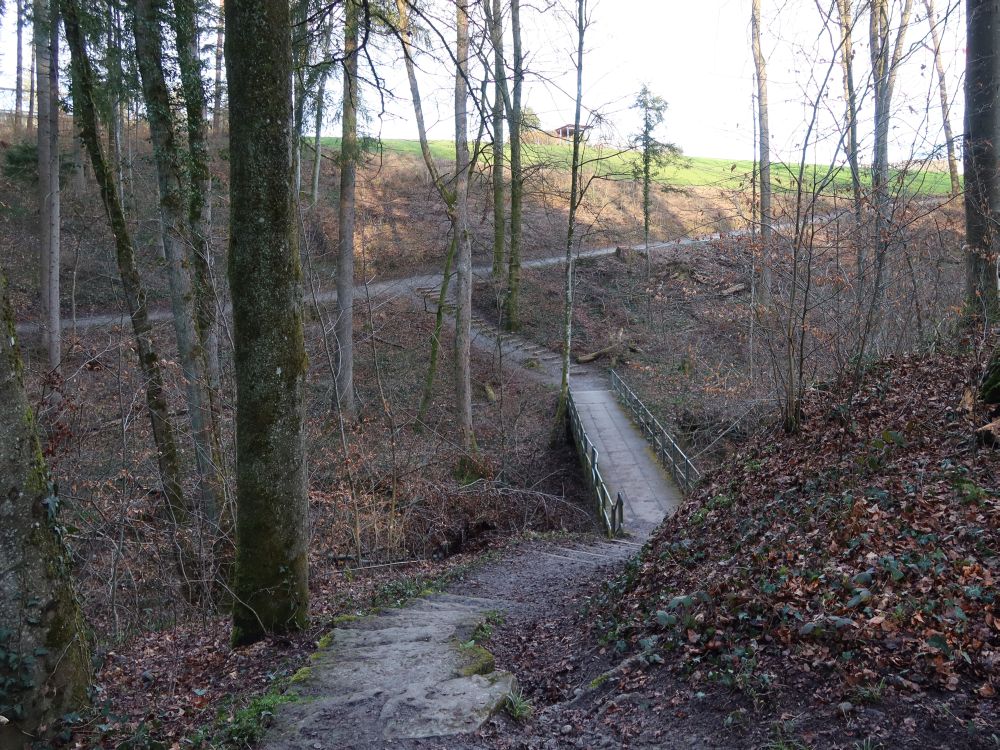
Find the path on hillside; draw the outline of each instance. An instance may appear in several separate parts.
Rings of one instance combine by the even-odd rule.
[[[507,553],[503,560],[487,565],[446,594],[417,599],[405,607],[337,626],[293,688],[299,700],[280,706],[262,750],[338,750],[342,748],[402,748],[449,747],[448,737],[474,732],[503,705],[517,682],[512,674],[495,670],[492,656],[473,643],[478,627],[502,619],[506,627],[523,627],[573,600],[573,593],[607,577],[637,550],[656,525],[679,505],[681,497],[609,387],[607,377],[597,368],[575,365],[572,370],[573,396],[584,427],[599,450],[598,464],[613,495],[621,491],[626,498],[624,520],[627,538],[527,543]],[[557,388],[560,381],[560,356],[518,336],[503,334],[480,317],[473,318],[473,344]],[[438,286],[427,284],[411,287],[416,294],[437,304]]]
[[[374,298],[391,300],[411,295],[420,287],[440,286],[442,278],[441,272],[435,272],[382,281],[373,281],[367,284],[360,284],[355,287],[355,299],[362,299],[369,295]],[[122,312],[80,316],[76,318],[75,324],[77,331],[128,324],[129,314]],[[650,251],[659,253],[671,249],[717,240],[721,237],[734,237],[746,234],[745,229],[727,233],[716,233],[695,238],[687,238],[650,244]],[[544,268],[564,264],[566,255],[562,253],[523,261],[522,269]],[[575,260],[603,257],[615,254],[618,247],[606,247],[579,251],[574,255]],[[155,324],[171,320],[172,311],[167,307],[149,309],[149,320]],[[21,321],[16,324],[16,333],[20,336],[39,333],[40,326],[37,322]],[[337,299],[336,290],[321,290],[316,295],[316,301],[323,304],[333,303]],[[473,266],[473,275],[482,280],[490,278],[492,268],[488,265]],[[74,324],[72,318],[63,318],[63,327],[66,331]],[[314,301],[310,292],[305,289],[305,301],[307,305]],[[638,252],[644,250],[640,245],[629,248]],[[229,313],[231,309],[227,308],[224,312]]]

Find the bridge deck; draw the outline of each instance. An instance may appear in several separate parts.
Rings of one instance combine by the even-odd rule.
[[[682,501],[682,494],[670,480],[641,433],[618,401],[614,393],[607,389],[579,390],[573,388],[573,397],[582,423],[589,437],[598,449],[598,465],[612,497],[623,491],[626,531],[644,537],[667,516],[673,513]]]

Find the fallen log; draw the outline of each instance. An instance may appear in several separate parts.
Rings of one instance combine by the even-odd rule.
[[[619,344],[615,343],[593,353],[577,355],[576,359],[577,363],[582,364],[591,363],[604,356],[610,355],[618,349]]]

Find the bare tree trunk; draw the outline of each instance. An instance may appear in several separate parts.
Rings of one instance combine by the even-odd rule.
[[[524,76],[520,20],[520,0],[511,0],[511,22],[513,53],[513,85],[512,100],[507,112],[510,134],[511,163],[510,194],[510,244],[508,266],[507,294],[505,300],[505,320],[507,329],[514,332],[520,328],[519,305],[520,287],[524,181],[522,165],[522,92]]]
[[[841,61],[843,76],[846,113],[848,131],[846,149],[848,162],[851,173],[852,188],[856,223],[860,225],[862,221],[862,195],[858,149],[857,101],[853,73],[853,17],[850,0],[837,0],[838,15],[841,32]],[[864,259],[863,243],[858,242],[857,275],[859,288],[863,277]]]
[[[572,337],[573,293],[574,281],[573,249],[575,238],[576,216],[580,198],[580,155],[582,135],[581,129],[583,75],[583,61],[585,34],[587,26],[586,9],[586,0],[578,0],[576,15],[577,41],[576,70],[576,90],[569,207],[565,263],[561,382],[555,421],[556,431],[560,431],[565,420],[569,391],[569,377]]]
[[[769,126],[766,63],[761,48],[760,40],[761,8],[760,0],[752,0],[751,26],[752,30],[752,48],[756,73],[758,102],[758,120],[760,192],[760,233],[764,254],[761,288],[761,295],[766,299],[770,289],[770,275],[767,254],[771,239],[773,220],[771,206],[772,185],[770,171]]]
[[[16,60],[15,83],[15,102],[14,135],[16,139],[21,137],[23,125],[23,41],[24,13],[23,0],[16,0]]]
[[[214,54],[215,70],[213,100],[212,131],[217,134],[221,132],[222,122],[223,76],[224,48],[224,0],[220,0],[218,21],[216,29],[216,37]]]
[[[50,163],[51,139],[49,132],[50,124],[49,112],[50,98],[48,93],[49,79],[48,71],[49,63],[46,0],[33,0],[33,44],[36,63],[35,70],[38,96],[36,137],[37,141],[39,228],[39,286],[43,320],[42,329],[43,344],[47,347],[48,339],[48,324],[47,317],[49,306],[48,263],[51,245],[50,236],[51,222],[49,213],[50,209],[51,177]]]
[[[0,561],[0,648],[5,656],[0,662],[0,682],[4,704],[19,705],[20,712],[4,710],[5,718],[0,725],[0,748],[24,747],[28,738],[39,742],[49,736],[59,717],[86,704],[91,671],[88,639],[70,575],[70,565],[57,520],[59,502],[42,455],[33,412],[24,389],[24,371],[14,331],[14,320],[5,273],[0,272],[0,363],[0,499]]]
[[[211,527],[218,527],[223,500],[213,425],[206,356],[197,329],[195,291],[190,271],[187,201],[189,193],[183,177],[182,157],[177,142],[163,67],[163,46],[158,14],[152,0],[134,0],[133,24],[136,51],[156,165],[162,234],[172,301],[174,327],[181,366],[183,372],[197,466],[202,510]]]
[[[941,55],[941,45],[940,34],[935,17],[935,10],[933,0],[924,0],[924,5],[927,13],[931,36],[933,57],[939,85],[939,94],[942,116],[943,129],[945,136],[952,197],[956,197],[961,194],[961,182],[958,171],[956,152],[950,114],[950,104],[945,73]]]
[[[160,478],[166,503],[166,511],[175,526],[187,524],[188,510],[181,483],[177,448],[167,403],[159,356],[154,344],[151,324],[148,316],[147,297],[138,270],[133,242],[125,216],[114,172],[103,153],[98,133],[98,116],[94,98],[95,77],[88,58],[83,35],[79,27],[78,12],[73,0],[64,0],[64,25],[71,55],[74,109],[78,115],[81,138],[88,151],[115,241],[116,258],[127,308],[131,319],[140,367],[145,381],[146,402],[149,413]]]
[[[882,300],[884,269],[888,251],[889,203],[889,170],[888,145],[892,95],[912,5],[912,0],[905,0],[894,45],[890,37],[890,10],[889,0],[870,0],[870,52],[873,75],[873,87],[875,118],[874,123],[874,161],[872,169],[872,187],[875,210],[875,234],[876,252],[871,301],[873,320]]]
[[[122,157],[122,62],[120,48],[117,37],[120,27],[118,14],[114,5],[109,3],[107,10],[106,25],[106,47],[108,51],[107,68],[108,112],[108,135],[111,164],[116,180],[120,203],[124,206],[124,171]],[[113,54],[111,50],[119,50]]]
[[[468,452],[475,451],[476,445],[472,417],[471,364],[472,267],[468,207],[468,188],[470,161],[467,130],[468,69],[469,35],[468,0],[456,0],[456,66],[455,85],[456,207],[455,236],[457,244],[457,262],[456,266],[457,284],[455,350],[457,414],[462,448]]]
[[[58,0],[50,0],[48,24],[49,46],[48,84],[49,147],[47,168],[49,172],[48,216],[49,224],[48,236],[49,246],[47,257],[47,285],[48,293],[47,316],[47,355],[49,372],[56,373],[60,370],[62,344],[60,270],[61,266],[61,200],[60,167],[59,48]]]
[[[29,71],[29,94],[28,113],[26,123],[26,130],[29,135],[37,129],[37,113],[36,100],[37,96],[36,87],[36,68],[37,70],[36,49],[33,43],[31,46],[31,61]]]
[[[503,269],[506,239],[506,223],[504,173],[504,98],[503,91],[506,73],[505,71],[502,20],[502,9],[500,0],[492,0],[492,9],[484,5],[489,14],[489,29],[494,58],[494,98],[492,112],[493,140],[492,149],[492,177],[494,208],[494,241],[492,274],[494,279],[500,279]]]
[[[1000,55],[996,43],[996,31],[1000,22],[1000,0],[968,0],[966,20],[967,27],[965,96],[966,100],[965,121],[964,156],[967,263],[967,304],[971,315],[982,315],[988,322],[996,320],[1000,314],[998,299],[998,239],[997,226],[1000,221],[1000,163],[998,159],[997,134],[1000,130],[1000,105],[995,94],[1000,83]]]
[[[335,325],[337,344],[337,391],[338,407],[347,417],[355,414],[353,371],[354,248],[356,168],[358,158],[357,129],[358,24],[359,8],[357,0],[347,0],[344,43],[341,166],[337,276],[337,317]]]
[[[305,105],[307,100],[306,72],[310,59],[310,38],[308,24],[309,7],[308,0],[293,0],[292,5],[293,18],[292,31],[292,51],[293,59],[292,82],[293,117],[295,136],[293,146],[295,193],[297,203],[302,189],[302,143],[304,128]]]
[[[229,89],[230,171],[231,196],[229,273],[233,302],[237,404],[237,551],[232,642],[237,645],[255,642],[268,634],[301,630],[308,621],[308,515],[307,472],[304,439],[306,356],[303,335],[304,323],[292,156],[293,120],[290,20],[288,0],[243,0],[226,4],[226,60]]]
[[[314,144],[314,160],[313,164],[311,200],[314,206],[318,203],[320,186],[320,179],[322,163],[322,149],[321,136],[325,110],[326,83],[329,73],[325,66],[320,73],[317,91],[316,100]],[[333,23],[328,20],[324,34],[323,51],[324,58],[329,58],[331,54],[332,33]]]
[[[37,133],[40,219],[40,254],[39,275],[44,325],[42,329],[49,370],[58,370],[61,350],[59,304],[59,160],[58,137],[58,61],[53,59],[53,34],[58,48],[58,30],[55,24],[55,8],[48,4],[48,0],[35,0],[33,25],[38,97],[38,122]]]
[[[399,32],[418,132],[422,155],[429,175],[445,207],[451,226],[452,236],[446,256],[440,290],[434,330],[431,337],[428,368],[416,422],[423,423],[432,400],[443,322],[452,265],[457,246],[456,215],[456,194],[447,187],[439,171],[431,153],[423,114],[421,97],[415,71],[409,26],[407,0],[395,0],[399,19]]]

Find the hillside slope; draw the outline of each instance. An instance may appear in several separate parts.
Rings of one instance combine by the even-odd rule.
[[[635,564],[593,596],[581,612],[539,628],[566,633],[551,649],[535,645],[530,632],[510,659],[529,672],[537,701],[557,701],[527,733],[541,739],[562,728],[566,745],[665,747],[666,738],[688,738],[678,746],[801,748],[998,747],[997,692],[1000,687],[1000,610],[995,583],[1000,576],[1000,452],[976,445],[973,433],[985,417],[965,390],[981,375],[978,362],[964,352],[885,361],[871,370],[857,395],[846,383],[809,394],[806,422],[800,435],[760,435],[707,480],[679,512],[660,527]]]

